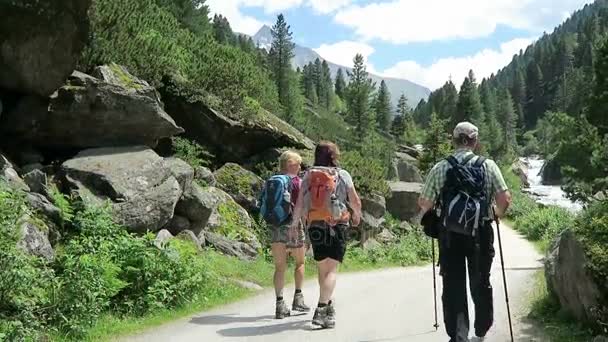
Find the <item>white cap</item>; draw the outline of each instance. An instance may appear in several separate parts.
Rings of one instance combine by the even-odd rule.
[[[469,138],[472,139],[477,139],[479,130],[476,126],[469,122],[460,122],[455,128],[453,134],[454,138],[458,138],[462,135],[464,135]]]

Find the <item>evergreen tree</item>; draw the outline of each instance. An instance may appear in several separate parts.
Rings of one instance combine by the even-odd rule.
[[[188,29],[192,32],[199,35],[203,34],[209,30],[211,26],[209,20],[209,9],[205,2],[207,0],[156,0],[156,2],[159,6],[164,8],[174,15],[174,16],[182,25],[184,27]]]
[[[283,15],[279,13],[276,23],[272,28],[272,35],[273,39],[269,54],[270,66],[278,89],[279,101],[284,107],[289,107],[290,100],[289,99],[290,90],[289,88],[292,83],[290,80],[291,64],[291,60],[294,56],[293,52],[295,45],[292,41],[292,33]]]
[[[426,173],[439,161],[445,158],[450,154],[451,146],[449,135],[446,128],[447,121],[441,120],[436,113],[432,113],[430,117],[430,121],[425,140],[424,141],[425,151],[421,157],[420,162],[421,172]]]
[[[397,114],[394,118],[391,124],[390,134],[397,140],[401,139],[399,138],[403,136],[404,136],[406,128],[404,118],[401,114]]]
[[[376,122],[377,126],[380,130],[385,132],[389,131],[390,126],[391,122],[391,104],[390,100],[391,98],[390,93],[388,89],[384,80],[381,83],[381,84],[374,103],[374,107],[376,115]]]
[[[515,111],[513,101],[510,92],[505,87],[501,92],[499,97],[497,118],[503,125],[502,129],[503,131],[503,146],[502,150],[505,155],[510,155],[514,152],[517,145],[516,136],[516,131],[517,115]]]
[[[319,100],[318,98],[314,76],[314,67],[311,63],[303,67],[302,76],[302,88],[304,95],[313,105],[317,105]]]
[[[330,69],[328,63],[324,60],[322,63],[321,79],[324,103],[323,104],[326,109],[330,108],[334,94],[333,89],[333,83]]]
[[[236,45],[236,38],[226,17],[215,13],[212,25],[214,37],[216,41],[222,44]]]
[[[348,72],[350,82],[346,91],[346,103],[348,110],[346,118],[348,123],[355,127],[355,132],[356,142],[361,144],[374,126],[374,117],[373,113],[370,109],[370,98],[373,94],[375,86],[373,82],[369,77],[364,63],[364,59],[361,54],[357,54],[354,59],[354,66],[352,72]]]
[[[517,69],[514,75],[512,88],[511,92],[518,118],[519,123],[523,124],[524,120],[524,108],[527,100],[525,82],[524,77],[521,71]]]
[[[346,86],[347,86],[345,81],[343,69],[339,68],[337,72],[335,83],[335,93],[340,99],[344,99],[345,92]]]
[[[443,90],[443,94],[444,98],[442,102],[442,106],[438,109],[440,112],[442,117],[447,118],[452,118],[456,115],[458,100],[458,91],[456,87],[450,79],[442,88]]]
[[[589,105],[589,108],[587,116],[590,123],[598,128],[600,135],[603,136],[608,133],[608,116],[606,113],[608,106],[608,39],[597,52],[595,67],[595,85]]]
[[[457,105],[456,116],[452,118],[452,125],[454,126],[458,123],[464,121],[468,121],[479,126],[483,123],[483,118],[482,107],[476,81],[472,70],[470,70],[468,77],[465,78],[460,91]]]
[[[526,78],[528,91],[527,94],[527,100],[525,114],[525,129],[531,129],[534,127],[546,108],[544,96],[544,83],[542,71],[536,62],[532,62],[528,65]]]

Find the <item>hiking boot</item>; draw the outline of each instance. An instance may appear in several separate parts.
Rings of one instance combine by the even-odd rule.
[[[275,319],[283,319],[290,316],[292,314],[291,313],[288,307],[283,300],[276,302],[276,308]]]
[[[335,319],[335,314],[336,314],[334,305],[332,304],[334,303],[329,303],[327,307],[328,307],[328,314],[334,321]]]
[[[335,317],[329,315],[329,306],[324,306],[326,307],[321,307],[317,308],[313,317],[312,324],[320,327],[326,329],[330,329],[335,327]]]
[[[309,312],[311,308],[307,306],[304,301],[304,297],[302,293],[296,293],[294,297],[292,305],[292,309],[293,311],[302,312]]]

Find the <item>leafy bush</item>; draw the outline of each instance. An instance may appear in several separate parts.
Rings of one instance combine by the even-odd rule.
[[[222,218],[222,224],[217,229],[217,233],[218,233],[236,241],[250,242],[252,239],[252,233],[248,228],[248,223],[244,220],[246,220],[239,211],[238,205],[234,202],[226,202],[228,203],[223,203],[218,206],[218,213]]]
[[[71,223],[74,217],[74,212],[75,210],[71,203],[71,199],[67,196],[59,191],[56,184],[50,184],[47,188],[49,194],[51,198],[53,203],[60,211],[60,216],[62,225],[65,225]]]
[[[542,208],[538,208],[516,219],[515,224],[518,230],[524,234],[530,239],[534,241],[551,241],[557,237],[560,233],[566,229],[572,228],[574,224],[574,216],[565,209],[554,207],[544,207]]]
[[[255,178],[252,174],[236,164],[232,163],[228,163],[219,170],[216,175],[217,182],[222,185],[223,189],[230,194],[242,194],[246,196],[256,196],[255,192],[261,189],[256,189],[251,185],[255,183]]]
[[[385,245],[379,245],[378,247],[366,250],[361,248],[348,248],[345,258],[345,264],[352,263],[360,265],[392,265],[409,266],[431,261],[432,257],[431,244],[429,239],[420,230],[416,230],[401,237],[397,243]]]
[[[521,191],[521,179],[509,168],[503,168],[503,175],[513,197],[512,205],[507,213],[508,218],[513,220],[526,215],[538,209],[539,205],[529,196]]]
[[[172,137],[172,147],[174,156],[184,161],[194,168],[197,168],[203,166],[207,167],[211,164],[211,160],[215,157],[208,151],[203,147],[197,143],[184,138],[178,137]]]
[[[348,171],[352,175],[354,183],[358,190],[362,194],[370,194],[374,192],[380,193],[384,195],[389,195],[390,190],[386,181],[386,168],[377,159],[365,158],[357,151],[345,152],[341,157],[341,166]]]

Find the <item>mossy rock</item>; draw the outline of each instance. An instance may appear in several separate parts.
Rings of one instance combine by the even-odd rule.
[[[265,181],[252,172],[243,168],[237,164],[232,163],[228,163],[214,173],[217,181],[218,187],[227,192],[235,201],[246,209],[251,212],[257,212],[257,199]]]

